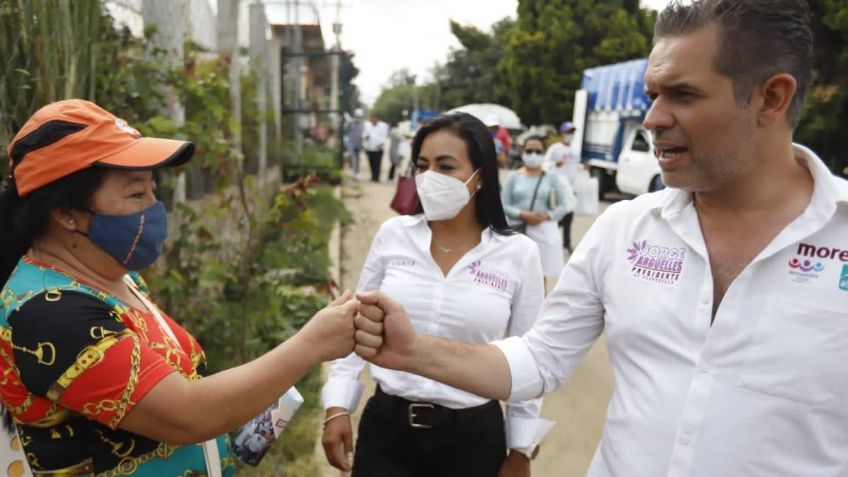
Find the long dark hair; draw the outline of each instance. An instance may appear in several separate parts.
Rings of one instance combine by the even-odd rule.
[[[50,210],[59,207],[66,207],[86,210],[91,208],[92,197],[102,184],[106,170],[98,167],[91,167],[69,175],[35,190],[25,197],[19,197],[17,189],[11,177],[7,178],[0,194],[0,255],[0,289],[4,286],[19,260],[35,241],[43,236],[47,228]]]
[[[515,232],[508,227],[500,195],[497,158],[493,140],[490,130],[478,119],[470,114],[460,112],[439,116],[419,129],[412,142],[412,152],[411,161],[416,161],[419,155],[423,141],[428,135],[441,130],[450,130],[465,142],[469,157],[474,167],[481,169],[482,181],[482,188],[475,194],[476,206],[476,220],[484,227],[490,227],[494,232],[504,235],[510,235]],[[424,209],[420,205],[416,213],[422,213]]]
[[[59,207],[90,209],[93,196],[102,183],[105,176],[105,169],[92,167],[77,172],[37,189],[25,197],[19,197],[17,189],[11,175],[6,179],[0,192],[0,290],[4,287],[17,263],[35,241],[42,237],[47,229],[50,210]],[[12,430],[12,416],[4,407],[0,405],[0,416],[3,427],[8,430]]]

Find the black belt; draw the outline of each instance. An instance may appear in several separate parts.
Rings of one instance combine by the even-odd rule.
[[[373,399],[384,409],[394,416],[398,416],[414,428],[428,428],[450,426],[477,416],[490,409],[498,406],[498,401],[490,401],[482,405],[461,409],[453,409],[432,403],[411,401],[394,395],[386,394],[378,385]]]

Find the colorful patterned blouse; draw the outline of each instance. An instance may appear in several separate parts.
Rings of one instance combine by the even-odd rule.
[[[137,475],[166,476],[207,475],[202,445],[173,446],[118,429],[121,420],[161,379],[175,371],[192,380],[198,379],[204,370],[205,357],[201,347],[191,335],[168,317],[162,314],[179,342],[174,341],[151,314],[128,306],[116,298],[43,263],[23,257],[0,294],[0,401],[15,419],[27,459],[34,473],[73,475]],[[218,440],[223,475],[231,475],[235,468],[227,437],[222,435]],[[137,274],[131,275],[144,294],[149,292]]]

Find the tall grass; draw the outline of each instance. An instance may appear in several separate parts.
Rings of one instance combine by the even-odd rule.
[[[98,45],[104,22],[109,20],[102,14],[100,0],[0,0],[0,144],[3,150],[0,156],[5,157],[5,147],[14,134],[32,113],[40,107],[54,101],[71,98],[93,98],[95,94],[96,75],[99,61],[110,61],[106,58],[98,58]],[[7,160],[0,160],[0,168],[6,167]]]

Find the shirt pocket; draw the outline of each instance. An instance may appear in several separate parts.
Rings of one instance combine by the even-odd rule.
[[[739,382],[740,387],[757,392],[806,404],[819,405],[833,401],[836,396],[845,396],[848,380],[848,297],[841,300],[829,294],[819,297],[807,296],[799,297],[793,301],[783,297],[774,297],[766,306],[758,321],[742,366]]]

